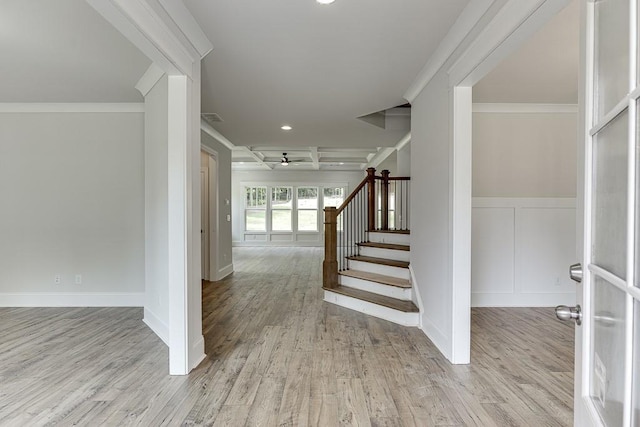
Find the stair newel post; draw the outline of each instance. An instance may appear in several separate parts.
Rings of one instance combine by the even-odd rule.
[[[389,210],[389,180],[390,170],[383,170],[381,173],[382,177],[381,198],[381,216],[382,214],[381,223],[381,230],[388,230]]]
[[[367,169],[367,182],[368,204],[368,231],[375,231],[376,222],[375,218],[376,214],[376,206],[375,177],[375,168],[371,167]]]
[[[325,219],[324,223],[325,227],[325,257],[323,263],[323,287],[331,289],[336,288],[338,284],[337,243],[337,209],[334,207],[328,207],[324,209],[325,215]]]

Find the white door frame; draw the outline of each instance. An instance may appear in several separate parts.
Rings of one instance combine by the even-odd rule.
[[[452,346],[451,359],[452,363],[470,363],[470,306],[471,282],[470,278],[471,262],[471,227],[472,115],[471,87],[479,81],[511,53],[517,49],[568,4],[571,0],[509,0],[448,70],[449,77],[451,116],[451,142],[450,195],[452,216],[450,233],[451,251],[451,260],[450,270],[453,293],[451,312],[452,336]]]
[[[200,161],[200,85],[201,61],[213,48],[210,42],[182,1],[154,0],[87,0],[99,13],[153,62],[149,75],[168,74],[168,176],[169,310],[169,372],[173,375],[186,375],[205,358],[201,313],[200,197],[199,171]],[[141,81],[148,77],[146,72]]]
[[[219,215],[219,177],[218,152],[202,144],[200,149],[208,155],[208,171],[209,204],[208,208],[209,218],[209,280],[214,281],[221,280],[219,273],[218,253],[220,220]]]

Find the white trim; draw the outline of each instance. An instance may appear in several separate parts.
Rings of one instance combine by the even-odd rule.
[[[64,292],[58,293],[37,293],[0,293],[0,307],[144,307],[145,293],[113,293],[109,292],[83,293]]]
[[[509,54],[515,50],[548,22],[554,16],[569,3],[569,0],[509,0],[498,12],[491,21],[448,69],[449,81],[452,86],[460,85],[471,86],[479,81]]]
[[[408,313],[375,304],[355,298],[333,292],[329,290],[324,290],[324,301],[334,304],[372,316],[405,326],[418,326],[419,322],[419,313]]]
[[[375,153],[369,162],[365,165],[363,169],[366,169],[370,167],[376,168],[389,157],[397,149],[389,147],[385,147],[380,149],[377,153]]]
[[[193,16],[182,1],[172,0],[158,0],[168,15],[173,21],[189,43],[198,54],[200,58],[204,58],[207,54],[213,50],[213,46]]]
[[[144,113],[144,103],[0,103],[0,113]]]
[[[410,273],[410,279],[412,286],[412,300],[416,305],[419,309],[420,314],[419,323],[419,327],[422,331],[423,327],[423,320],[424,308],[423,301],[420,294],[420,289],[417,283],[416,277],[413,269],[411,263],[408,268]]]
[[[221,144],[228,148],[230,150],[232,150],[237,147],[222,134],[216,130],[208,123],[202,118],[200,118],[200,129],[201,129],[210,136]]]
[[[578,114],[578,104],[548,104],[526,103],[473,103],[473,113],[555,113],[571,113]]]
[[[234,271],[234,267],[233,263],[231,263],[224,267],[219,269],[216,276],[216,281],[222,280],[233,273]]]
[[[408,132],[395,146],[395,150],[398,151],[400,150],[409,143],[411,142],[411,132]]]
[[[172,75],[185,75],[192,78],[194,74],[194,65],[211,50],[212,46],[194,19],[184,5],[173,0],[160,3],[149,0],[86,0],[99,13],[166,73]]]
[[[169,343],[169,330],[168,325],[164,322],[154,313],[145,306],[144,311],[143,323],[144,322],[168,347]]]
[[[210,156],[214,156],[217,160],[218,153],[214,150],[203,143],[201,143],[201,147],[200,145],[201,150],[208,154]]]
[[[168,76],[168,83],[168,166],[168,198],[169,202],[168,217],[169,277],[169,337],[170,341],[169,366],[171,375],[184,375],[189,372],[188,361],[188,310],[189,254],[188,247],[190,242],[188,233],[189,219],[189,190],[188,190],[190,145],[188,115],[189,107],[189,97],[188,80],[186,76]]]
[[[471,293],[471,254],[472,188],[472,87],[457,86],[453,88],[452,94],[453,122],[451,153],[452,165],[451,170],[451,210],[452,214],[451,225],[451,293],[452,308],[451,315],[451,363],[456,364],[470,364],[471,341],[471,319],[470,315]]]
[[[195,368],[206,358],[204,336],[200,335],[196,342],[192,346],[189,352],[189,370],[193,370]]]
[[[446,358],[451,361],[451,344],[447,336],[426,317],[426,313],[422,313],[421,320],[422,326],[420,328],[442,354]]]
[[[156,84],[165,74],[163,70],[154,63],[151,64],[136,84],[135,87],[145,98],[149,92]]]
[[[420,92],[428,85],[431,80],[442,67],[483,16],[495,0],[476,0],[469,3],[461,13],[456,21],[426,64],[419,73],[409,88],[404,94],[404,98],[411,102],[413,102]]]
[[[484,293],[471,293],[471,307],[554,307],[560,304],[571,306],[575,304],[576,293],[521,293],[516,295],[512,294]]]
[[[473,197],[472,202],[472,208],[529,208],[533,207],[538,208],[576,208],[576,198],[520,198],[498,197]]]

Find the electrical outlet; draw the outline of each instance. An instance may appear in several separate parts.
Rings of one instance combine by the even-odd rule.
[[[76,274],[75,277],[75,284],[78,285],[82,284],[82,275],[80,274]]]
[[[58,285],[61,284],[61,275],[58,274],[54,276],[54,284]]]

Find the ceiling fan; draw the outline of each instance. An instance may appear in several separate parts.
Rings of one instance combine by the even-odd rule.
[[[303,163],[306,161],[302,160],[289,160],[289,159],[286,152],[283,152],[280,163],[281,166],[287,166],[293,163]]]

